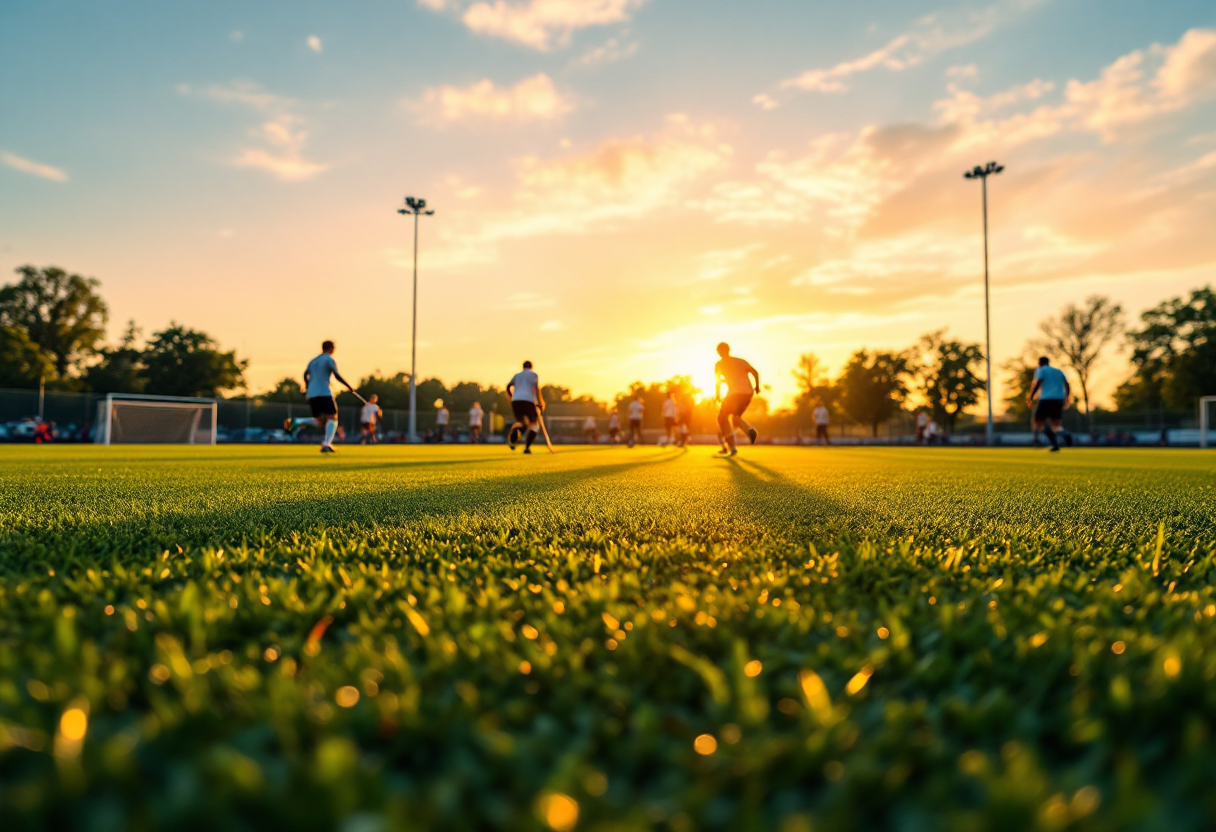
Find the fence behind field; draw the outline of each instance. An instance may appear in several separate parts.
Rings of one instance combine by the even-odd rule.
[[[98,394],[49,391],[0,389],[0,441],[24,441],[32,438],[35,416],[55,424],[58,441],[90,441],[97,402],[105,398]],[[1152,412],[1095,412],[1094,431],[1090,433],[1086,417],[1074,409],[1065,412],[1064,423],[1078,444],[1097,445],[1173,445],[1194,446],[1199,444],[1197,418]],[[293,440],[284,429],[286,420],[312,415],[306,401],[286,403],[251,399],[220,399],[217,406],[218,436],[220,442],[285,442]],[[876,436],[870,426],[835,420],[828,428],[832,444],[863,445],[898,445],[915,443],[915,417],[903,411],[879,426]],[[595,415],[595,430],[587,431],[585,415],[565,415],[557,404],[546,415],[546,424],[555,443],[609,442],[608,415],[601,411]],[[815,444],[815,430],[809,419],[783,414],[756,415],[755,422],[765,442],[786,445]],[[1032,441],[1029,417],[999,420],[995,425],[997,443],[1004,445],[1027,445]],[[408,429],[409,411],[385,409],[378,430],[379,442],[405,442]],[[975,445],[984,443],[984,421],[965,416],[945,444]],[[482,441],[501,442],[512,415],[485,411]],[[467,413],[452,411],[443,442],[467,442],[470,436]],[[339,421],[348,442],[359,440],[359,407],[339,407]],[[423,442],[437,438],[436,410],[418,410],[417,431]],[[716,442],[712,421],[701,418],[692,425],[692,442],[699,444]],[[665,440],[665,430],[648,422],[642,433],[643,443],[654,444]],[[304,429],[294,441],[319,441],[320,431]],[[628,420],[621,420],[621,442],[627,437]]]

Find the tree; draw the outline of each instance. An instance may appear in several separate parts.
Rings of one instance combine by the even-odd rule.
[[[845,413],[856,422],[871,425],[872,435],[876,437],[879,425],[891,418],[898,410],[907,395],[906,378],[909,372],[909,359],[903,354],[884,352],[870,353],[863,349],[854,353],[844,368],[838,384],[841,389],[841,405]]]
[[[1088,394],[1092,370],[1104,348],[1124,331],[1123,308],[1106,296],[1091,295],[1080,308],[1071,303],[1063,309],[1058,318],[1048,318],[1039,324],[1051,352],[1059,356],[1076,373],[1090,429],[1094,427]]]
[[[24,329],[11,326],[0,326],[0,387],[21,388],[37,388],[40,382],[50,382],[56,378],[54,364],[49,356],[30,340]]]
[[[953,433],[958,414],[978,403],[986,383],[975,372],[985,359],[979,344],[967,344],[946,338],[944,329],[921,337],[920,344],[923,356],[916,372],[920,392],[925,396],[935,419],[943,423],[948,434]]]
[[[147,379],[144,373],[143,352],[135,346],[140,334],[135,322],[131,319],[118,346],[113,348],[100,348],[101,361],[86,370],[83,377],[87,388],[96,393],[143,393],[146,387]]]
[[[805,353],[799,357],[798,364],[792,372],[799,389],[797,404],[799,411],[808,410],[814,406],[816,401],[822,400],[829,411],[835,411],[841,394],[840,389],[830,380],[825,363],[815,353]]]
[[[68,273],[57,267],[38,268],[28,265],[16,269],[22,280],[0,289],[0,325],[22,329],[30,341],[50,357],[58,377],[62,379],[86,357],[96,353],[98,342],[103,338],[108,311],[105,303],[95,290],[99,285],[98,280]]]
[[[214,341],[204,333],[171,323],[168,329],[154,333],[143,353],[147,390],[154,394],[184,396],[212,396],[243,386],[248,361],[237,358],[234,351],[222,352]]]
[[[259,397],[265,401],[285,403],[298,403],[304,399],[304,391],[299,380],[288,377],[282,379],[267,393]]]
[[[1164,408],[1177,413],[1192,412],[1197,397],[1216,394],[1216,297],[1210,286],[1192,291],[1189,298],[1172,298],[1141,314],[1143,328],[1128,333],[1132,354],[1133,376],[1116,391],[1115,398],[1120,408]]]

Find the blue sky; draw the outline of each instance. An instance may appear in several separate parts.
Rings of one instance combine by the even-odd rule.
[[[987,3],[691,2],[676,0],[407,0],[347,3],[99,3],[7,0],[0,8],[0,269],[55,264],[102,280],[115,336],[132,316],[149,332],[175,320],[203,329],[251,359],[254,390],[299,371],[325,336],[339,340],[339,362],[348,376],[409,367],[409,227],[393,212],[407,193],[427,197],[438,213],[423,224],[419,373],[501,383],[522,357],[532,358],[547,377],[605,397],[632,381],[688,373],[704,381],[722,337],[763,368],[778,401],[791,393],[790,369],[801,352],[816,351],[836,367],[857,347],[899,348],[942,326],[967,339],[981,337],[977,189],[960,178],[965,167],[997,157],[1010,168],[993,186],[994,358],[1018,354],[1040,318],[1093,292],[1112,294],[1132,313],[1216,277],[1216,236],[1209,233],[1216,194],[1216,6],[1206,1],[993,0]],[[1120,363],[1112,360],[1103,384],[1117,382]]]

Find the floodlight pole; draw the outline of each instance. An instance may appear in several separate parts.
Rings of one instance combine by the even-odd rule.
[[[994,427],[992,389],[991,345],[990,326],[988,219],[987,200],[987,177],[1001,173],[1004,169],[1003,166],[991,161],[985,166],[977,166],[963,175],[967,179],[980,179],[982,186],[984,277],[985,350],[986,370],[986,391],[987,407],[986,444],[991,447],[994,443]]]
[[[405,200],[406,208],[398,209],[398,213],[404,215],[413,215],[414,221],[412,316],[411,357],[408,435],[408,442],[417,443],[416,418],[416,352],[417,306],[418,220],[420,215],[433,216],[434,210],[426,210],[426,200],[407,196]]]

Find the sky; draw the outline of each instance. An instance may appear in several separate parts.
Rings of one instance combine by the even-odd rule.
[[[424,197],[435,213],[419,222],[418,374],[501,385],[528,358],[544,380],[607,399],[634,380],[659,381],[683,373],[709,389],[719,340],[760,368],[771,401],[789,402],[798,355],[813,351],[836,371],[856,348],[901,350],[935,329],[976,343],[984,339],[981,192],[962,172],[994,159],[1007,169],[989,182],[993,361],[1019,356],[1043,318],[1094,293],[1111,295],[1135,317],[1162,300],[1216,281],[1216,6],[1209,0],[993,0],[966,2],[752,0],[421,0],[136,2],[7,0],[0,4],[0,281],[22,264],[55,265],[101,280],[114,341],[131,318],[148,334],[175,321],[206,332],[250,361],[250,386],[255,393],[301,371],[326,337],[338,342],[337,361],[347,378],[409,370],[413,223],[396,212],[406,196]],[[1112,356],[1096,377],[1100,401],[1125,374],[1124,358]]]

